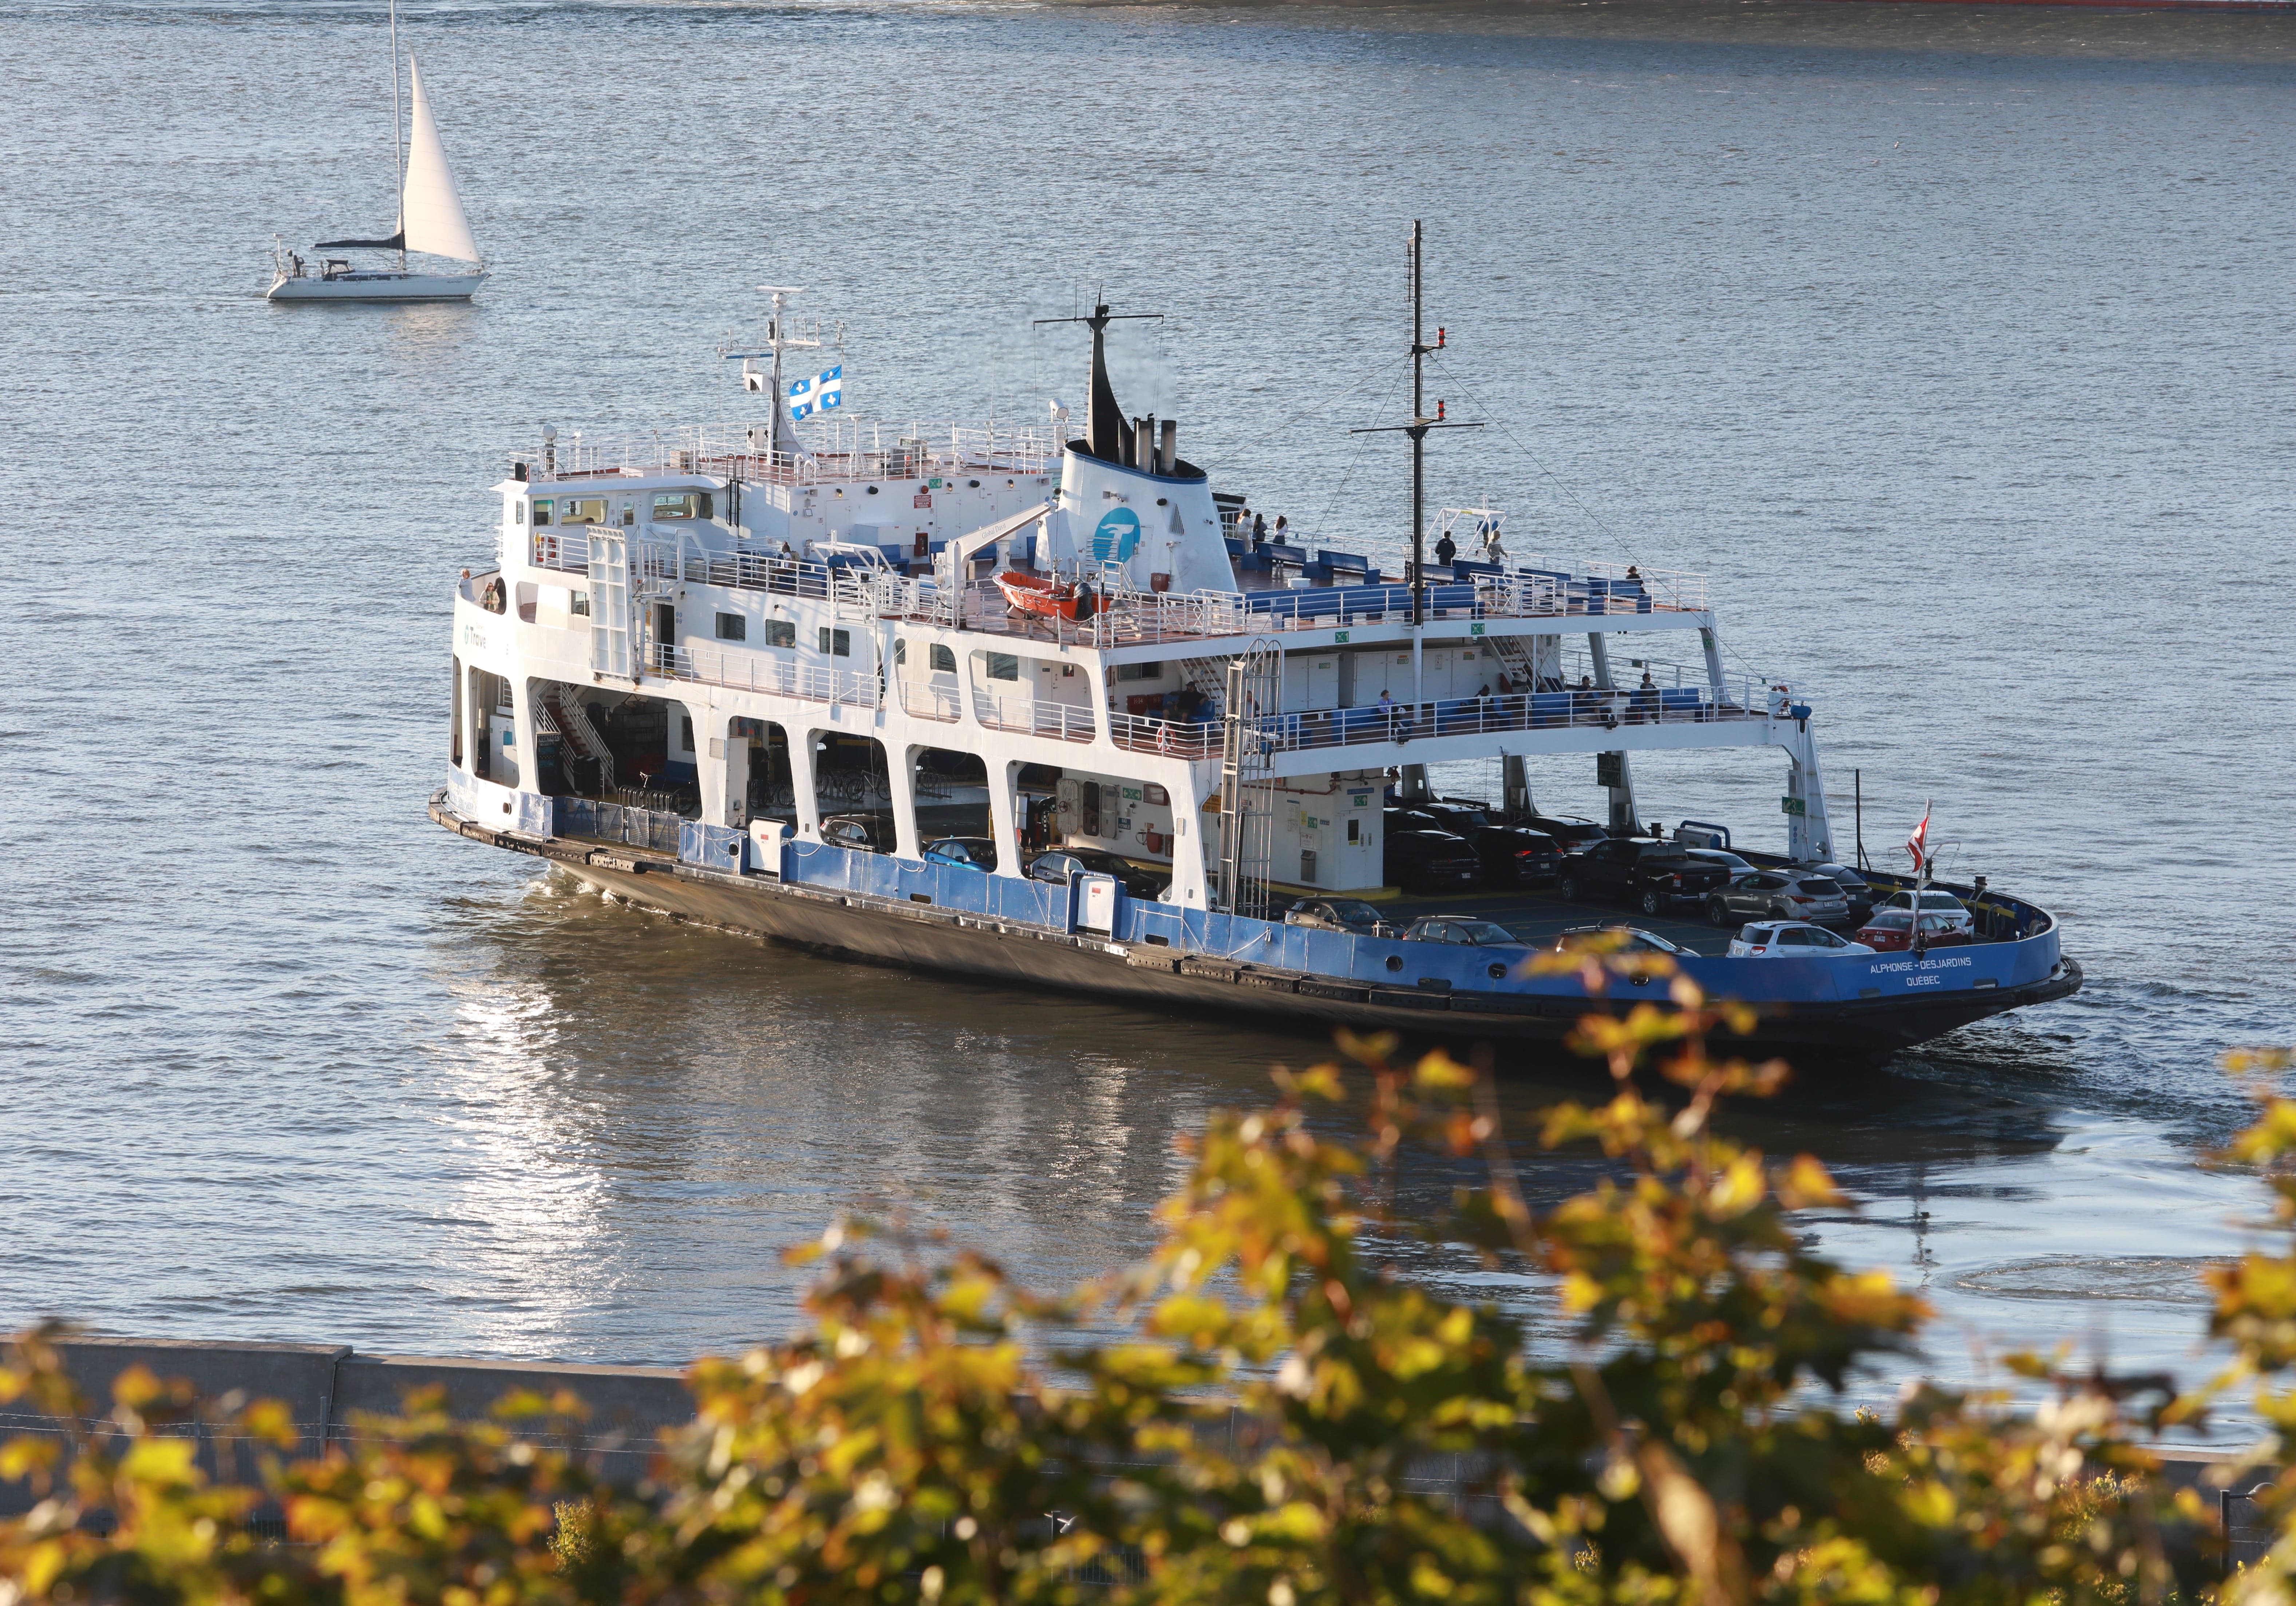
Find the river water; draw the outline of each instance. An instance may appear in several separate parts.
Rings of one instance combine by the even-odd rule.
[[[2290,210],[2296,25],[2274,17],[1830,5],[1467,7],[411,4],[403,13],[495,277],[470,308],[284,310],[263,303],[269,240],[389,230],[388,57],[372,5],[20,3],[2,4],[1,406],[8,912],[0,937],[0,1322],[53,1313],[139,1335],[332,1340],[368,1348],[673,1363],[787,1330],[801,1283],[777,1257],[848,1205],[906,1212],[1056,1288],[1141,1250],[1182,1135],[1315,1040],[829,963],[667,923],[438,832],[422,811],[444,774],[449,582],[490,553],[491,485],[549,422],[596,438],[742,414],[718,345],[758,332],[759,282],[805,284],[807,309],[846,323],[850,410],[881,418],[1042,417],[1049,395],[1083,403],[1076,332],[1029,327],[1095,291],[1167,321],[1123,326],[1116,363],[1126,403],[1179,419],[1186,454],[1323,540],[1395,557],[1408,513],[1400,443],[1346,430],[1397,417],[1404,232],[1428,220],[1431,313],[1449,340],[1431,393],[1488,428],[1435,443],[1434,496],[1511,509],[1514,547],[1709,573],[1734,668],[1790,681],[1818,706],[1837,821],[1883,856],[1932,798],[1950,864],[2061,910],[2087,990],[1731,1118],[1765,1147],[1823,1156],[1863,1204],[1813,1228],[1828,1251],[1918,1283],[1940,1308],[1928,1364],[1968,1378],[1988,1344],[2069,1341],[2129,1364],[2196,1368],[2194,1265],[2238,1248],[2256,1190],[2203,1164],[2244,1108],[2215,1064],[2226,1045],[2295,1037],[2292,750]],[[1757,845],[1782,839],[1774,755],[1641,764],[1645,813],[1735,821]],[[1505,1066],[1513,1109],[1601,1089],[1582,1068],[1518,1055]],[[1533,769],[1542,804],[1592,808],[1591,765]],[[1431,1254],[1428,1275],[1519,1299],[1521,1288]],[[1575,1179],[1525,1153],[1543,1192]]]

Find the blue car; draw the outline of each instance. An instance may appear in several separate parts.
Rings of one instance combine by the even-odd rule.
[[[994,840],[984,837],[953,837],[936,840],[925,846],[922,854],[925,862],[974,869],[993,873],[997,864]]]

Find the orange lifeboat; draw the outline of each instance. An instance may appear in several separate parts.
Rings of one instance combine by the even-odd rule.
[[[1013,610],[1044,617],[1074,620],[1078,608],[1075,586],[1020,572],[1010,571],[998,575],[996,583]]]

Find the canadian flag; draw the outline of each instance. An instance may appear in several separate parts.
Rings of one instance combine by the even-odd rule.
[[[1918,873],[1924,869],[1928,860],[1928,835],[1930,824],[1931,806],[1925,802],[1924,816],[1907,838],[1906,846],[1914,862],[1914,870]]]

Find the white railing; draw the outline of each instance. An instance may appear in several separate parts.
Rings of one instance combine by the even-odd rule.
[[[1589,561],[1579,567],[1587,577],[1610,580],[1613,586],[1639,580],[1657,608],[1687,611],[1707,611],[1708,577],[1702,573],[1675,569]]]
[[[1615,694],[1623,695],[1640,690],[1639,680],[1646,676],[1657,689],[1676,691],[1694,686],[1710,698],[1715,697],[1705,666],[1649,659],[1634,659],[1614,650],[1610,660]],[[1767,709],[1775,700],[1767,682],[1742,674],[1734,681],[1725,678],[1719,696],[1724,707],[1756,710]],[[1561,653],[1562,674],[1560,685],[1550,684],[1549,688],[1582,693],[1596,691],[1591,656],[1581,647]]]
[[[1220,756],[1223,745],[1222,726],[1216,723],[1182,722],[1122,713],[1111,713],[1111,736],[1116,746],[1130,750],[1187,759],[1201,759]]]
[[[1098,733],[1093,708],[1021,697],[1000,697],[976,688],[972,695],[976,719],[985,727],[1075,742],[1093,742]]]
[[[1702,687],[1693,697],[1682,689],[1653,687],[1529,693],[1368,708],[1286,713],[1258,722],[1262,735],[1275,750],[1298,750],[1456,736],[1556,730],[1688,725],[1767,719],[1764,707],[1714,702]]]
[[[957,689],[954,684],[939,685],[907,678],[898,678],[897,683],[902,710],[914,717],[952,723],[960,719],[962,703]]]
[[[578,434],[557,447],[554,478],[561,481],[611,475],[693,475],[789,484],[918,479],[969,469],[1018,474],[1055,473],[1063,445],[1057,432],[1043,427],[961,424],[896,426],[841,417],[809,422],[799,430],[807,449],[800,455],[769,452],[767,426],[695,426],[636,439],[588,441]]]
[[[645,664],[648,672],[683,681],[871,709],[882,706],[881,688],[875,674],[809,666],[774,654],[703,648],[672,647],[656,643],[646,649]]]
[[[530,532],[529,558],[533,566],[566,572],[586,573],[588,564],[589,537],[587,526],[572,526],[559,529],[537,529]]]

